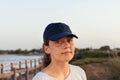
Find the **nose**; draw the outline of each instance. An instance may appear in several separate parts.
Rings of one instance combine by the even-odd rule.
[[[61,45],[65,48],[67,48],[71,47],[71,45],[68,41],[64,41],[63,45]]]

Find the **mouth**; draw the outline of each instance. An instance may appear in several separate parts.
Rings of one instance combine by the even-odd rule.
[[[61,53],[63,54],[71,54],[73,52],[71,51],[67,51],[65,52]]]

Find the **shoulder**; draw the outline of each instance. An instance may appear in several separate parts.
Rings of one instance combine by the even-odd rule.
[[[38,73],[34,76],[32,80],[56,80],[54,78],[50,76],[43,72],[40,72]]]
[[[41,72],[38,73],[34,76],[32,80],[44,80],[44,76],[45,77],[43,73]]]
[[[77,78],[84,80],[88,80],[87,79],[85,71],[79,66],[71,65],[70,64],[71,74],[75,76],[75,78]],[[77,79],[77,80],[78,80],[79,79]]]
[[[70,66],[71,70],[75,71],[79,72],[77,71],[82,72],[86,72],[79,66],[71,65],[70,63]]]

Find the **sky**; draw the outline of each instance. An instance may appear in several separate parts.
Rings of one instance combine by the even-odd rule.
[[[61,22],[65,23],[70,26],[71,30],[75,34],[79,37],[79,39],[75,39],[75,46],[78,48],[100,48],[101,46],[108,45],[112,48],[119,48],[120,46],[120,19],[120,0],[0,0],[0,50],[6,50],[25,49],[31,49],[36,48],[38,49],[42,47],[43,39],[43,32],[46,26],[50,23],[57,22]]]

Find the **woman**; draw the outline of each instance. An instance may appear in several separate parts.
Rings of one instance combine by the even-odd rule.
[[[70,60],[73,58],[74,54],[74,50],[75,50],[73,37],[78,38],[75,34],[73,34],[68,25],[67,25],[63,23],[52,23],[48,25],[45,30],[43,36],[44,41],[43,48],[45,54],[44,55],[43,62],[43,66],[44,68],[40,71],[42,72],[37,73],[32,80],[87,80],[86,77],[86,75],[83,69],[77,66],[72,66],[74,65],[69,64]]]

